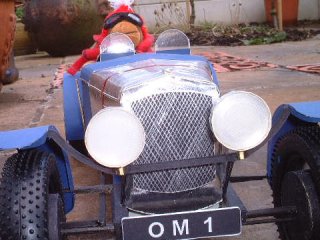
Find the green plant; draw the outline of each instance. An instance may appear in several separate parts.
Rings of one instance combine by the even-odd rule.
[[[218,24],[212,22],[206,21],[202,22],[197,23],[196,27],[203,29],[205,31],[210,31],[219,25],[216,25]]]
[[[207,44],[230,45],[250,45],[269,44],[284,41],[288,39],[289,34],[285,32],[281,32],[276,29],[264,24],[246,24],[228,25],[218,24],[206,21],[200,23],[191,30],[191,34],[188,36],[194,36],[198,39],[190,38],[197,42],[199,40]]]
[[[280,42],[284,41],[286,39],[287,35],[285,32],[276,32],[267,37],[262,36],[260,37],[254,38],[247,40],[243,40],[244,44],[247,45],[254,45],[269,44],[273,43]]]
[[[15,12],[18,19],[22,19],[24,16],[24,8],[22,5],[17,7]]]

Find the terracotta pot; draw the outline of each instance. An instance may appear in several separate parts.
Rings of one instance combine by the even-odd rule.
[[[103,1],[99,0],[95,1],[81,0],[50,0],[46,1],[40,0],[25,0],[24,22],[27,30],[31,33],[35,40],[38,49],[47,52],[53,56],[63,56],[81,53],[83,49],[88,48],[94,43],[91,35],[100,33],[103,25],[104,16],[110,11],[112,10],[109,6],[107,1]],[[102,7],[106,8],[103,11]]]
[[[13,43],[14,37],[14,31],[16,23],[16,18],[14,12],[14,2],[13,0],[10,0],[6,1],[0,1],[0,24],[1,22],[0,30],[0,91],[1,89],[2,83],[4,78],[5,78],[6,71],[9,65],[9,57],[12,50]]]
[[[283,21],[283,25],[286,26],[293,25],[297,23],[298,18],[298,14],[299,0],[282,0],[282,7]],[[265,0],[265,6],[267,22],[272,23],[273,21],[273,16],[271,15],[272,5],[272,0]],[[277,9],[277,1],[279,0],[274,0],[274,3],[276,7],[276,11]]]

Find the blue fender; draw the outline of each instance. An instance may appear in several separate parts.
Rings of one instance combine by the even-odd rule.
[[[282,125],[272,138],[269,140],[268,144],[267,167],[267,175],[269,180],[271,177],[271,164],[272,154],[274,150],[276,142],[283,136],[290,131],[297,127],[301,125],[310,124],[316,124],[320,122],[320,101],[315,101],[311,102],[304,102],[285,104],[282,105],[277,108],[273,116],[273,125],[276,125],[280,118],[286,117],[282,119],[283,123]]]
[[[52,153],[55,155],[63,189],[69,191],[64,194],[64,201],[65,213],[69,212],[73,209],[74,205],[74,196],[73,192],[74,190],[72,174],[70,164],[68,157],[66,153],[54,140],[52,136],[56,134],[59,134],[57,129],[53,126],[43,126],[39,127],[16,130],[6,131],[0,132],[0,151],[11,150],[18,150],[37,149]]]

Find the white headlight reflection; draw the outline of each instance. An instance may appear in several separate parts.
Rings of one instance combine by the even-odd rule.
[[[219,102],[213,107],[211,118],[211,123],[212,129],[218,141],[226,147],[233,150],[240,151],[245,151],[255,147],[261,143],[267,136],[271,128],[271,113],[269,108],[263,99],[253,93],[241,91],[233,91],[222,96]]]
[[[100,54],[105,54],[103,53],[110,54],[130,53],[135,53],[135,49],[134,44],[130,38],[126,35],[121,33],[112,33],[105,37],[100,46]]]
[[[131,163],[137,159],[143,150],[145,143],[145,133],[142,125],[139,119],[133,114],[120,107],[108,107],[98,112],[90,121],[85,132],[85,143],[88,151],[92,158],[102,165],[112,168],[118,168],[123,167]]]

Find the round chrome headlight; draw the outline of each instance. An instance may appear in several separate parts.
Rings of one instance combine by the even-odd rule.
[[[119,107],[109,107],[99,111],[90,121],[85,132],[85,144],[89,153],[95,161],[103,165],[112,168],[116,168],[123,167],[131,163],[137,159],[143,150],[145,143],[145,134],[144,129],[139,119],[133,114]]]
[[[241,91],[233,91],[222,96],[218,103],[213,108],[211,118],[211,123],[212,129],[218,141],[226,147],[233,150],[240,151],[245,151],[259,145],[267,136],[271,128],[271,113],[269,108],[263,99],[253,93]]]
[[[130,53],[135,53],[135,49],[134,44],[130,38],[126,35],[121,33],[112,33],[105,37],[104,39],[101,43],[100,46],[100,54],[111,54]]]

